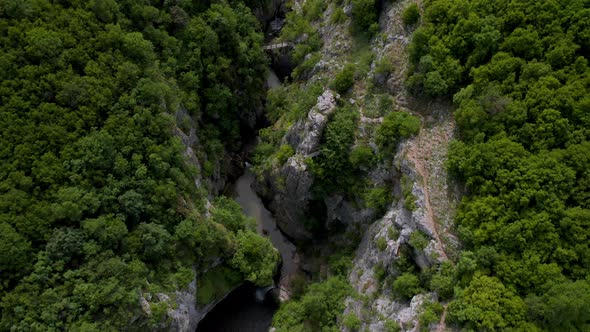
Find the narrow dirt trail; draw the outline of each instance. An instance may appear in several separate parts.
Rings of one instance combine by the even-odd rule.
[[[444,305],[443,310],[440,321],[437,327],[436,332],[444,332],[444,331],[446,324],[446,318],[448,305]]]
[[[419,134],[414,141],[410,143],[406,153],[406,158],[413,163],[416,172],[419,176],[421,180],[420,184],[424,192],[425,214],[425,222],[428,228],[433,231],[433,235],[440,248],[440,253],[445,260],[452,262],[448,257],[445,251],[445,247],[440,235],[441,230],[439,224],[436,220],[437,212],[433,206],[432,201],[432,193],[439,199],[446,199],[446,193],[441,191],[436,185],[432,185],[431,178],[431,170],[433,167],[444,168],[444,160],[438,160],[442,157],[435,155],[435,152],[442,152],[446,157],[446,153],[454,128],[454,124],[452,120],[432,128],[422,128]],[[443,179],[433,179],[439,182]]]

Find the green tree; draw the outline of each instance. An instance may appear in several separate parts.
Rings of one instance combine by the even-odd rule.
[[[575,282],[569,281],[552,285],[547,292],[540,296],[533,295],[528,297],[526,301],[529,307],[529,311],[532,319],[548,330],[557,331],[582,331],[588,329],[590,325],[587,315],[590,309],[590,285],[588,281],[584,280],[579,280]]]
[[[321,142],[320,155],[312,160],[312,170],[315,176],[314,183],[314,189],[320,198],[324,193],[339,191],[345,192],[350,189],[351,183],[354,179],[352,175],[353,168],[350,165],[350,150],[354,140],[355,125],[357,114],[350,108],[347,107],[338,109],[324,131]]]
[[[360,30],[364,32],[368,32],[372,24],[376,23],[378,18],[377,15],[377,3],[373,0],[352,0],[352,15],[356,24]]]
[[[337,73],[331,85],[334,90],[341,94],[344,94],[354,86],[355,80],[354,75],[355,77],[356,68],[354,64],[347,64],[341,71]]]
[[[281,306],[273,318],[273,325],[280,331],[306,331],[310,329],[315,330],[331,330],[336,329],[338,320],[342,313],[345,307],[344,299],[352,292],[351,286],[343,279],[339,277],[332,277],[323,282],[311,284],[306,291],[302,298],[298,300],[292,300]]]
[[[417,276],[411,273],[404,273],[396,278],[392,286],[393,291],[396,295],[405,300],[411,299],[415,295],[421,292],[420,282]]]
[[[491,331],[502,329],[518,327],[524,322],[526,309],[525,303],[514,292],[506,288],[496,277],[476,276],[472,280],[468,287],[463,290],[449,306],[449,317],[465,325],[469,328],[480,330]]]
[[[278,252],[267,238],[264,238],[251,231],[238,231],[236,239],[237,250],[232,258],[231,263],[232,266],[242,272],[246,280],[250,281],[259,286],[267,286],[273,284],[273,279],[280,256]]]
[[[401,139],[408,138],[418,133],[420,128],[420,120],[416,117],[406,112],[403,112],[393,112],[388,114],[384,119],[381,125],[377,128],[376,135],[376,141],[383,152],[393,153],[397,145]]]
[[[408,26],[411,26],[415,24],[419,21],[420,17],[420,12],[417,4],[413,3],[412,3],[405,9],[402,16],[404,24]]]
[[[10,273],[14,273],[16,276],[20,275],[24,268],[28,266],[31,253],[31,244],[24,238],[12,227],[6,223],[0,223],[0,270]],[[5,283],[9,281],[8,276],[2,278],[3,283],[1,285],[0,292],[9,286]]]

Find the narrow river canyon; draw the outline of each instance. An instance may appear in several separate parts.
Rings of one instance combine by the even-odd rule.
[[[233,197],[242,208],[246,215],[256,220],[258,233],[270,239],[273,245],[279,252],[281,256],[280,270],[274,285],[262,288],[258,288],[251,284],[244,284],[233,291],[209,313],[205,317],[198,325],[196,331],[201,332],[267,332],[271,325],[273,315],[277,308],[279,300],[288,298],[288,291],[286,287],[289,279],[299,271],[299,259],[295,246],[280,231],[270,211],[266,209],[261,199],[252,188],[255,181],[255,176],[245,164],[245,171],[236,181],[233,185]],[[271,69],[267,78],[267,86],[271,89],[281,85],[281,81]]]

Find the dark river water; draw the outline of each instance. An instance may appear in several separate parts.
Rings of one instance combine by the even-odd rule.
[[[244,175],[239,178],[235,185],[236,196],[235,199],[242,208],[245,214],[255,219],[257,222],[258,233],[269,237],[275,248],[279,250],[282,258],[281,277],[289,276],[297,271],[297,267],[296,248],[279,230],[270,212],[264,206],[262,201],[255,193],[251,186],[255,179],[253,174],[247,170]]]
[[[250,284],[245,284],[231,293],[208,314],[198,325],[196,332],[267,332],[271,325],[272,317],[277,308],[277,304],[264,289],[257,288]],[[279,287],[285,284],[289,277],[295,274],[298,269],[298,260],[295,246],[285,238],[278,228],[271,214],[264,206],[262,201],[251,187],[255,179],[253,174],[247,169],[244,174],[236,181],[235,186],[234,198],[241,207],[246,215],[254,218],[257,222],[257,230],[259,234],[268,237],[281,254],[282,260],[280,275]],[[267,80],[267,87],[272,88],[280,86],[281,82],[274,72],[270,71]]]
[[[250,284],[245,284],[234,291],[211,311],[200,323],[197,328],[197,332],[267,332],[271,324],[272,317],[277,308],[277,304],[268,293]],[[285,238],[276,225],[271,214],[264,206],[262,201],[256,194],[251,186],[254,181],[254,175],[247,170],[235,183],[235,199],[242,208],[245,214],[257,220],[258,233],[269,238],[273,244],[280,252],[282,258],[280,286],[284,279],[294,274],[298,269],[296,249],[294,245]]]
[[[267,332],[270,328],[273,315],[276,310],[277,306],[271,301],[260,302],[255,299],[256,287],[248,284],[240,287],[234,291],[211,311],[200,323],[197,328],[196,332]]]

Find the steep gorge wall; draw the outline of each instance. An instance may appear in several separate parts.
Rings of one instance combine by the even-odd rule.
[[[356,142],[366,142],[374,151],[378,148],[373,136],[375,129],[383,120],[383,116],[371,114],[365,101],[371,92],[367,87],[367,82],[372,81],[382,85],[394,101],[392,110],[409,112],[421,118],[422,126],[418,136],[400,144],[394,156],[378,163],[368,172],[369,182],[376,186],[386,185],[393,202],[387,206],[385,215],[380,215],[374,210],[363,206],[361,197],[347,198],[337,193],[324,197],[324,225],[328,230],[333,222],[343,225],[350,232],[362,232],[362,238],[354,258],[349,281],[361,296],[348,298],[346,314],[353,313],[362,320],[361,330],[384,331],[389,320],[407,331],[419,331],[418,321],[423,302],[437,300],[436,293],[422,293],[407,301],[401,300],[392,293],[390,284],[379,281],[374,271],[383,266],[387,274],[395,279],[399,274],[395,267],[402,247],[410,248],[412,258],[420,269],[426,269],[446,261],[455,259],[459,244],[452,232],[454,211],[459,200],[459,191],[449,179],[444,166],[448,144],[455,134],[450,103],[445,101],[423,101],[410,94],[404,84],[409,64],[407,52],[413,29],[404,25],[402,21],[403,10],[414,1],[407,0],[384,4],[380,17],[380,32],[372,40],[369,47],[375,57],[365,77],[358,78],[355,85],[346,97],[339,96],[324,83],[324,91],[307,115],[290,126],[280,144],[292,146],[294,154],[283,164],[264,171],[257,190],[268,199],[280,227],[288,236],[300,240],[310,240],[314,237],[304,226],[309,217],[314,177],[305,160],[318,154],[323,130],[339,104],[350,104],[358,113]],[[345,22],[338,24],[332,22],[331,18],[337,6],[331,3],[316,26],[323,42],[319,61],[306,73],[304,85],[331,81],[348,61],[359,61],[349,56],[355,47],[350,31],[350,5],[345,4],[344,11],[348,16]],[[405,201],[401,181],[402,177],[410,179],[412,197],[415,201],[415,209],[409,210]],[[426,235],[428,242],[424,248],[412,248],[410,237],[416,231]],[[383,58],[390,59],[393,70],[388,74],[377,73],[376,63]],[[399,231],[399,237],[391,239],[387,236],[391,229]],[[342,239],[342,234],[333,234],[326,242]],[[386,239],[386,248],[379,248],[377,243],[380,238]],[[301,8],[303,2],[295,1],[294,10]],[[443,327],[444,322],[439,326],[431,326],[432,331]]]

